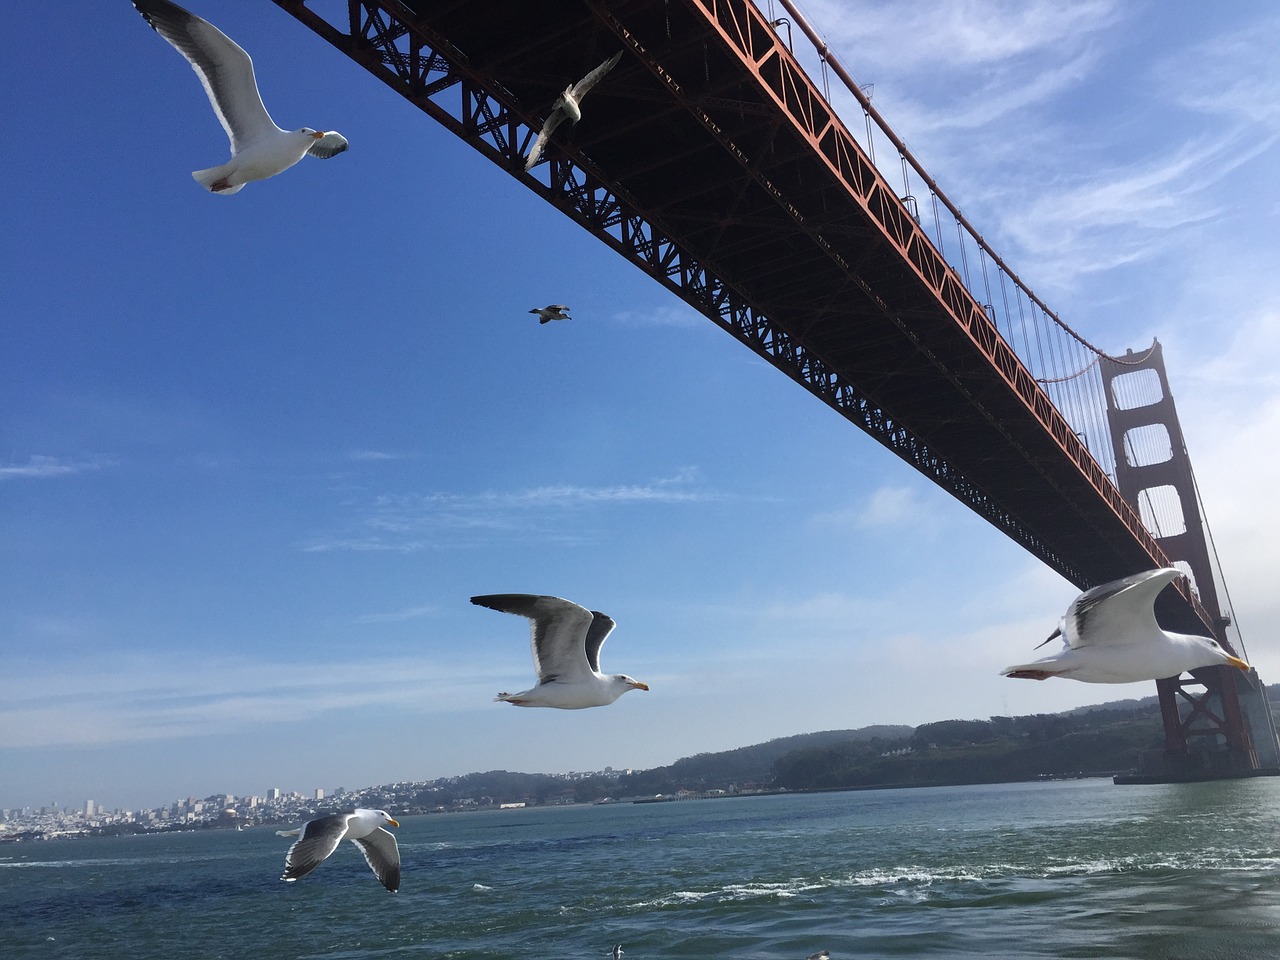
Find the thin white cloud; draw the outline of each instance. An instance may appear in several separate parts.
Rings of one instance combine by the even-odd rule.
[[[861,511],[858,518],[858,525],[863,528],[884,527],[917,526],[926,519],[929,512],[928,506],[916,491],[910,488],[886,486],[874,491]]]
[[[363,462],[372,461],[392,461],[405,459],[403,454],[374,450],[354,450],[347,453],[347,460]]]
[[[805,6],[815,11],[810,18],[837,51],[843,48],[864,51],[864,57],[879,51],[911,71],[932,71],[940,66],[973,69],[1020,59],[1044,63],[1044,57],[1067,56],[1090,38],[1107,34],[1126,13],[1126,6],[1114,0],[1087,0],[1066,5],[1052,0],[957,0],[944,4],[923,0],[885,0],[851,7],[841,0],[810,0]]]
[[[0,465],[0,480],[11,479],[43,479],[70,476],[99,469],[113,465],[112,461],[104,459],[95,459],[84,461],[70,461],[43,455],[32,455],[25,464]]]
[[[1168,90],[1173,101],[1187,109],[1280,130],[1280,64],[1274,54],[1275,38],[1280,31],[1280,17],[1258,24],[1247,30],[1209,38],[1199,45],[1158,65],[1154,72],[1157,81]]]
[[[479,709],[490,702],[495,685],[513,678],[477,666],[441,665],[418,659],[390,659],[306,664],[243,660],[229,662],[141,659],[121,664],[118,658],[109,664],[82,661],[51,676],[45,673],[24,676],[20,667],[10,663],[0,714],[0,748],[25,748],[57,745],[100,744],[175,738],[252,729],[257,724],[298,722],[341,711],[368,708],[421,712]]]
[[[867,530],[911,527],[917,530],[935,525],[940,520],[936,507],[916,488],[888,484],[874,490],[863,500],[841,509],[816,514],[809,519],[809,524],[818,529],[833,529]]]
[[[352,618],[351,623],[356,624],[367,624],[401,622],[430,615],[438,612],[438,605],[424,605],[390,612],[367,614]]]
[[[588,520],[574,519],[577,511],[610,506],[679,505],[727,500],[726,495],[704,488],[697,468],[685,468],[668,477],[655,478],[643,483],[594,486],[562,484],[533,487],[521,490],[379,496],[363,508],[355,523],[356,529],[319,535],[304,543],[302,549],[308,552],[363,551],[416,552],[432,548],[476,545],[502,536],[570,543],[593,540]]]
[[[635,310],[616,311],[612,316],[612,320],[620,325],[631,326],[651,326],[685,328],[703,327],[707,320],[691,307],[682,304],[666,305],[643,311]]]
[[[1042,191],[1039,198],[1005,218],[1005,233],[1039,260],[1038,275],[1061,279],[1153,257],[1181,240],[1181,229],[1222,216],[1221,202],[1212,191],[1240,166],[1272,147],[1276,139],[1250,140],[1246,131],[1242,130],[1214,142],[1200,140],[1182,144],[1167,153],[1149,156],[1127,167],[1098,171],[1074,184]]]

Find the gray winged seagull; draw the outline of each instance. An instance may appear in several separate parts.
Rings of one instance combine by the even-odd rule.
[[[258,92],[252,61],[245,51],[213,25],[168,0],[133,0],[133,4],[146,21],[190,63],[201,83],[218,118],[230,140],[231,160],[219,166],[193,172],[192,177],[208,191],[231,196],[248,182],[273,177],[310,155],[325,160],[348,149],[348,141],[339,133],[318,131],[308,127],[287,131],[277,126],[269,115]]]
[[[518,706],[578,709],[608,705],[631,689],[649,690],[648,685],[621,674],[606,675],[600,672],[600,649],[616,623],[603,613],[591,611],[571,601],[548,595],[500,594],[471,597],[471,603],[487,608],[528,618],[531,622],[531,646],[538,682],[532,688],[516,693],[499,693],[495,699]]]
[[[549,138],[562,121],[567,118],[575,126],[581,119],[581,101],[586,95],[621,59],[622,50],[599,65],[576,83],[567,87],[554,103],[552,110],[546,119],[526,160],[525,167],[526,172],[535,165],[542,153]]]
[[[551,304],[541,308],[533,308],[527,312],[538,315],[540,324],[544,324],[552,321],[573,319],[567,314],[570,308],[566,305],[562,304]]]
[[[288,831],[277,831],[278,836],[299,836],[287,853],[284,872],[281,879],[288,882],[295,881],[311,872],[336,850],[344,839],[351,841],[359,847],[376,877],[388,891],[395,893],[400,885],[400,858],[396,839],[383,825],[399,826],[398,822],[383,810],[357,808],[352,811],[330,815],[307,822],[303,827]]]
[[[1224,663],[1248,672],[1251,665],[1227,652],[1214,639],[1165,631],[1158,625],[1153,611],[1157,595],[1182,572],[1174,568],[1159,568],[1116,580],[1085,591],[1071,602],[1057,628],[1039,647],[1060,636],[1064,647],[1054,655],[1033,662],[1006,667],[1002,675],[1013,678],[1043,680],[1054,676],[1092,683],[1125,683],[1174,677],[1196,668]]]

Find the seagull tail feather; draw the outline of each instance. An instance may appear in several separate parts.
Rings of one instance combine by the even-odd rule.
[[[1044,669],[1046,665],[1042,662],[1009,666],[1000,672],[1002,676],[1017,679],[1023,679],[1044,680],[1050,677],[1059,675],[1059,671]]]
[[[225,189],[215,190],[212,185],[231,172],[231,164],[224,164],[216,167],[193,171],[192,176],[198,183],[208,191],[222,195],[230,195],[238,192],[244,187],[243,183],[233,185]]]

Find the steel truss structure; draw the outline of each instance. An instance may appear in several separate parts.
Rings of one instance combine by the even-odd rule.
[[[272,0],[419,108],[1081,588],[1169,562],[1159,546],[914,218],[822,96],[760,10],[741,0]],[[592,93],[587,118],[579,126],[561,125],[541,164],[526,174],[523,159],[556,94],[621,47],[624,59]],[[1185,595],[1168,626],[1198,633],[1211,620],[1193,596]]]

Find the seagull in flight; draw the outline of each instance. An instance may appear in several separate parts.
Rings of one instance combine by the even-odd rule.
[[[540,324],[544,324],[555,320],[566,320],[573,319],[568,315],[569,306],[562,304],[552,304],[545,307],[532,309],[527,312],[538,315]]]
[[[621,957],[624,951],[621,944],[617,944],[612,948],[611,955],[614,960],[621,960]]]
[[[576,709],[608,705],[631,689],[649,690],[648,685],[621,674],[606,675],[600,672],[599,649],[616,624],[604,613],[594,612],[568,600],[552,596],[521,594],[501,594],[471,597],[472,604],[525,617],[531,621],[531,645],[538,681],[534,687],[518,693],[499,693],[495,699],[519,706]]]
[[[1175,677],[1194,668],[1223,664],[1248,672],[1251,665],[1229,653],[1212,638],[1169,632],[1159,627],[1154,614],[1154,602],[1161,591],[1182,573],[1174,568],[1159,568],[1130,576],[1087,590],[1071,602],[1058,627],[1039,647],[1061,636],[1064,647],[1057,653],[1034,662],[1007,667],[1001,674],[1013,678],[1042,680],[1055,676],[1092,683],[1124,683]]]
[[[550,136],[563,120],[567,118],[575,126],[581,119],[580,105],[583,98],[621,59],[622,50],[599,65],[576,83],[568,86],[555,102],[526,160],[525,167],[526,172],[534,166],[541,155]]]
[[[231,196],[248,182],[273,177],[310,155],[326,160],[348,149],[348,141],[338,132],[323,132],[307,127],[287,132],[276,125],[265,109],[258,91],[252,61],[243,49],[213,25],[168,0],[133,0],[133,4],[148,24],[180,53],[194,69],[229,140],[232,156],[226,164],[193,172],[192,177],[208,191]]]
[[[300,837],[288,850],[282,881],[293,882],[310,873],[338,848],[342,840],[349,839],[360,848],[374,874],[386,889],[395,894],[400,884],[400,858],[396,839],[383,825],[399,826],[398,822],[383,810],[358,808],[353,811],[330,815],[307,822],[302,828],[286,831],[277,831],[277,835]]]

